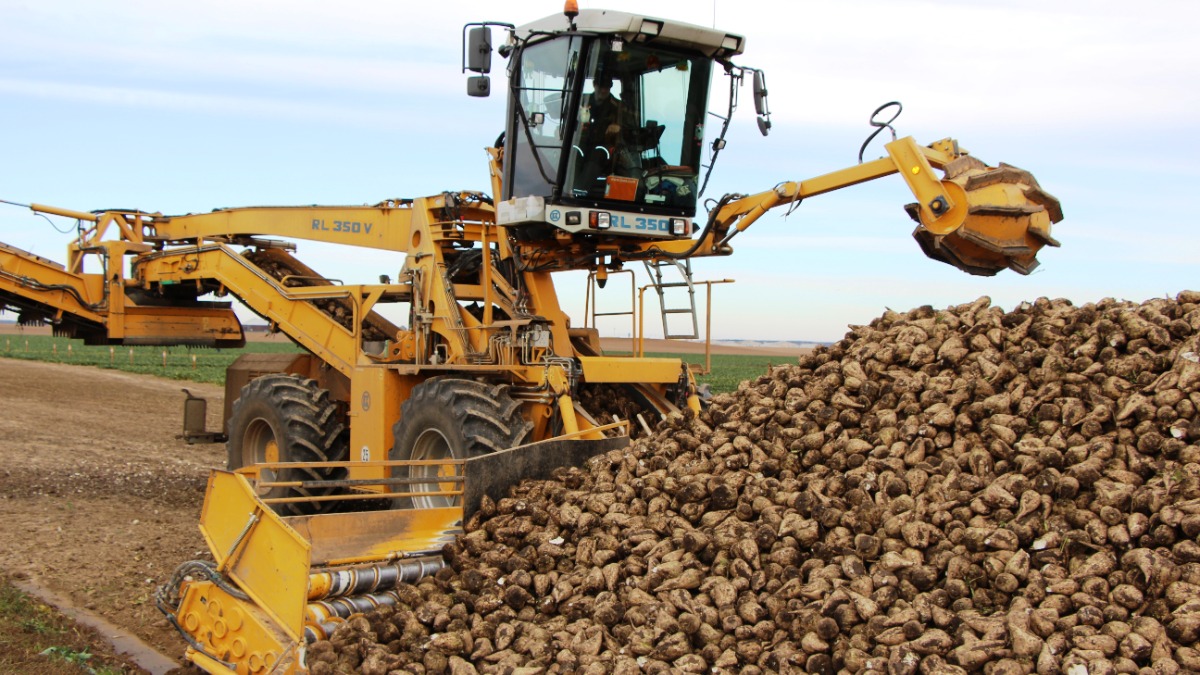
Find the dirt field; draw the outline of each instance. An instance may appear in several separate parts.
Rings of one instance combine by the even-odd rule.
[[[0,359],[0,526],[0,570],[42,586],[128,630],[168,656],[181,656],[184,644],[153,605],[153,590],[166,580],[179,562],[208,555],[196,524],[209,469],[224,465],[224,445],[189,445],[174,437],[181,431],[182,385],[210,400],[209,410],[220,412],[223,390],[217,386],[188,384],[106,370]],[[212,416],[208,427],[214,428],[219,420]]]

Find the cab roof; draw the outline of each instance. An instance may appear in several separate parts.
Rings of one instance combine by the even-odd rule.
[[[744,36],[676,21],[609,10],[585,9],[575,18],[575,30],[579,32],[609,34],[620,37],[626,41],[688,48],[699,51],[709,57],[728,58],[742,53],[745,45]],[[515,31],[517,39],[524,40],[538,33],[570,33],[570,24],[565,14],[558,14],[517,27]]]

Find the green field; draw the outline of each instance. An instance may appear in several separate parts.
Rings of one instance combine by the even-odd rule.
[[[301,351],[298,347],[282,336],[266,341],[250,342],[242,349],[218,349],[182,347],[120,346],[88,346],[79,341],[45,335],[0,335],[0,356],[78,365],[87,365],[153,375],[180,380],[224,384],[226,367],[244,353],[276,353]],[[701,383],[708,383],[714,393],[733,391],[741,381],[763,375],[769,366],[795,362],[794,358],[779,356],[712,355],[712,373],[698,378]],[[652,356],[680,358],[691,363],[703,364],[703,355],[667,354],[648,354]]]
[[[298,352],[299,348],[286,338],[279,337],[269,341],[250,342],[242,349],[225,349],[141,346],[88,346],[77,340],[41,335],[28,336],[13,334],[0,336],[0,356],[78,365],[87,365],[153,375],[180,380],[224,384],[226,367],[244,353],[264,353]]]
[[[711,356],[712,370],[710,374],[697,377],[699,383],[709,385],[713,393],[729,392],[735,390],[740,382],[756,378],[766,373],[769,367],[796,363],[797,357],[748,355],[721,355],[715,354]],[[678,358],[686,362],[703,366],[704,362],[704,355],[686,354],[652,353],[647,356]]]

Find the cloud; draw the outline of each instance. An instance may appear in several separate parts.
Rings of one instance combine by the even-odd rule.
[[[953,2],[896,2],[877,0],[851,3],[825,1],[806,3],[797,21],[760,22],[745,2],[721,12],[722,19],[752,35],[745,59],[767,67],[775,114],[807,124],[838,125],[864,120],[875,106],[893,97],[902,100],[911,111],[903,122],[910,126],[918,116],[922,125],[969,127],[1002,123],[1026,128],[1099,127],[1150,118],[1169,124],[1188,124],[1200,97],[1195,87],[1182,86],[1200,66],[1192,32],[1175,28],[1200,19],[1200,6],[1187,2],[1159,3],[1152,13],[1128,3],[1069,0],[1053,3],[1008,2],[1003,5]]]
[[[920,135],[996,129],[1098,128],[1149,120],[1159,124],[1186,125],[1200,102],[1200,89],[1182,86],[1200,67],[1200,56],[1188,31],[1172,29],[1200,16],[1195,3],[1164,2],[1148,13],[1126,3],[1067,0],[1050,5],[1014,1],[1001,6],[954,2],[809,2],[802,7],[780,1],[744,0],[738,3],[661,2],[651,12],[708,26],[715,16],[722,28],[747,34],[749,51],[738,60],[766,69],[777,123],[825,127],[863,127],[871,110],[887,100],[900,99],[909,108],[900,125]],[[461,93],[464,84],[455,74],[461,54],[460,27],[464,22],[500,18],[520,23],[551,12],[543,2],[509,3],[499,18],[494,5],[478,1],[443,5],[352,0],[337,3],[215,0],[202,3],[169,3],[147,0],[116,0],[104,3],[64,2],[26,5],[6,17],[9,28],[0,28],[0,51],[10,78],[27,79],[37,75],[67,86],[85,77],[110,86],[196,87],[243,86],[273,91],[318,90],[405,93],[415,100]],[[627,11],[645,11],[642,2],[611,0],[604,5]]]
[[[4,79],[0,79],[0,91],[10,95],[42,98],[81,104],[94,104],[135,108],[149,107],[164,110],[204,114],[237,115],[272,118],[312,119],[326,121],[344,121],[348,119],[375,126],[390,125],[394,118],[379,111],[371,111],[320,103],[308,103],[297,106],[294,101],[250,96],[194,93],[106,86],[77,85]]]

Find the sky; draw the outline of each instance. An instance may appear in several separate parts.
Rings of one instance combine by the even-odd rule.
[[[1063,247],[1043,249],[1036,272],[976,278],[922,256],[902,207],[913,198],[895,176],[807,200],[787,217],[777,208],[736,239],[734,256],[695,260],[695,279],[736,279],[713,290],[713,338],[830,341],[889,309],[960,304],[985,295],[1006,309],[1039,297],[1065,297],[1080,305],[1107,297],[1138,301],[1200,287],[1200,222],[1192,210],[1200,166],[1200,135],[1192,128],[1200,108],[1200,55],[1195,36],[1200,3],[1169,0],[1143,4],[1102,0],[933,0],[580,1],[581,7],[647,13],[744,34],[747,50],[736,62],[766,70],[773,130],[760,137],[747,90],[705,197],[755,192],[854,165],[874,108],[894,99],[905,105],[896,130],[926,144],[948,136],[990,165],[1006,162],[1029,170],[1062,202],[1065,218],[1053,231]],[[364,204],[462,189],[489,190],[484,150],[503,129],[503,59],[494,57],[492,98],[468,98],[461,68],[462,25],[485,20],[521,24],[562,11],[558,0],[431,3],[367,0],[192,0],[0,0],[0,199],[78,209],[132,208],[176,214],[247,205]],[[301,242],[299,257],[328,277],[368,284],[401,268],[401,254]],[[0,241],[62,262],[73,223],[0,203]],[[578,326],[584,318],[584,284],[577,274],[560,283],[560,299]],[[718,74],[709,110],[723,111],[726,84]],[[601,311],[619,308],[627,288],[601,297]],[[626,336],[631,327],[608,319],[606,333]],[[866,157],[884,154],[877,142]]]

